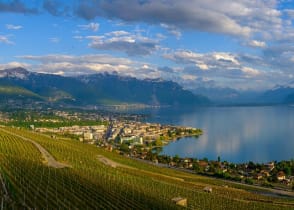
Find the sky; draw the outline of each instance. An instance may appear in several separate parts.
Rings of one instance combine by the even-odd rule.
[[[187,89],[194,89],[198,87],[227,87],[245,90],[264,90],[273,87],[278,84],[282,85],[293,81],[294,51],[294,0],[153,0],[0,0],[0,69],[22,66],[30,71],[68,76],[106,72],[135,77],[140,79],[149,78],[158,78],[177,82]]]

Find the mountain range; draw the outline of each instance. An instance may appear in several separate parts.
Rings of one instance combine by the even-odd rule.
[[[226,88],[213,86],[209,87],[208,86],[198,87],[190,90],[195,94],[199,94],[200,93],[205,96],[215,104],[218,105],[269,105],[290,104],[294,104],[294,81],[293,81],[283,85],[277,85],[271,89],[263,91],[253,90],[238,90],[230,88]]]
[[[292,81],[288,83],[283,85],[277,85],[273,88],[272,89],[267,91],[264,93],[262,98],[265,103],[285,104],[290,104],[294,103],[294,81]]]
[[[115,74],[103,73],[68,77],[57,75],[32,72],[20,67],[2,70],[0,70],[0,103],[9,106],[12,104],[17,104],[21,107],[27,104],[37,103],[49,105],[68,106],[80,106],[115,105],[130,104],[139,105],[162,106],[178,106],[233,105],[288,104],[294,103],[294,81],[284,85],[277,85],[273,88],[269,90],[261,92],[255,91],[242,91],[229,88],[223,88],[214,86],[210,87],[205,86],[187,90],[175,82],[158,79],[138,79],[131,77],[122,76]]]
[[[189,91],[183,89],[181,86],[174,82],[157,79],[147,79],[141,80],[131,77],[120,76],[115,74],[104,73],[71,77],[66,77],[58,75],[46,74],[27,71],[26,69],[19,67],[17,68],[7,69],[0,71],[0,101],[25,101],[29,103],[33,101],[35,102],[68,105],[84,106],[93,105],[106,105],[129,104],[139,104],[157,106],[167,106],[206,105],[211,102],[204,96],[194,94]]]

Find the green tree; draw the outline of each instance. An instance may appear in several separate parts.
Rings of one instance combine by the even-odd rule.
[[[198,172],[202,172],[201,167],[200,167],[198,162],[194,162],[193,165],[193,170],[198,173]]]
[[[291,174],[291,168],[288,166],[287,165],[284,169],[285,174],[288,176],[292,175]]]
[[[253,180],[250,178],[246,178],[245,181],[246,184],[248,184],[252,185],[253,184]]]
[[[157,139],[156,140],[154,143],[155,146],[162,146],[163,144],[161,139],[159,138]]]
[[[177,163],[180,161],[179,155],[176,154],[173,158],[173,161]]]
[[[128,144],[124,142],[124,144],[123,142],[120,146],[120,150],[124,152],[129,152],[129,145]]]

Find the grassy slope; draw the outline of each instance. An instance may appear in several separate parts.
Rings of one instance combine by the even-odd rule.
[[[31,144],[13,136],[0,132],[0,171],[4,178],[10,197],[4,204],[9,208],[22,206],[55,209],[59,207],[66,209],[96,209],[174,209],[179,208],[169,201],[178,196],[188,198],[188,208],[194,209],[294,209],[294,201],[257,195],[240,189],[222,187],[222,181],[157,167],[120,156],[114,153],[110,153],[90,145],[85,145],[73,140],[58,140],[26,131],[9,128],[4,128],[32,139],[46,148],[58,161],[70,164],[73,168],[59,169],[50,168],[43,164],[38,150]],[[105,165],[97,160],[97,155],[102,155],[116,162],[133,167],[131,168],[114,168]],[[211,194],[203,192],[203,188],[209,185],[214,189]],[[0,193],[4,193],[0,186]]]
[[[32,97],[41,98],[40,96],[26,89],[20,87],[12,86],[0,86],[0,94],[9,95],[23,95]]]

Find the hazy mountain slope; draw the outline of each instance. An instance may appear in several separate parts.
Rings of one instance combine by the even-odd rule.
[[[294,89],[294,82],[290,82],[290,83],[283,85],[278,85],[272,89],[267,91],[261,96],[261,100],[264,102],[271,103],[279,104],[288,103],[293,103]]]
[[[0,71],[0,85],[15,86],[23,88],[31,92],[44,98],[45,100],[56,103],[60,101],[64,103],[79,105],[115,104],[126,103],[136,103],[152,105],[200,105],[209,104],[209,100],[205,97],[193,94],[189,91],[183,89],[181,86],[174,82],[158,80],[141,80],[134,78],[108,74],[99,74],[87,75],[76,77],[66,77],[57,75],[43,74],[30,72],[22,68],[15,68]]]

